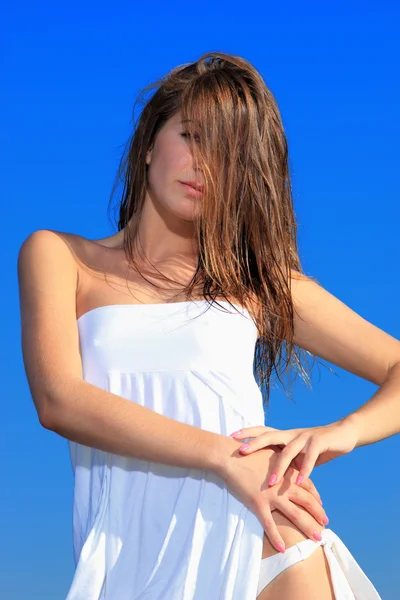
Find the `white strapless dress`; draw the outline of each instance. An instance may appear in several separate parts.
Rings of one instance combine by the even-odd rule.
[[[267,568],[277,569],[277,556],[261,561],[264,531],[256,515],[230,493],[223,481],[212,472],[171,466],[112,454],[69,441],[69,447],[74,476],[73,541],[76,570],[66,600],[255,600],[262,580],[268,580]],[[78,319],[83,375],[85,381],[181,422],[227,436],[239,428],[265,424],[262,396],[252,372],[257,329],[246,309],[223,302],[211,306],[204,300],[163,304],[119,305],[104,306],[89,311]],[[334,564],[334,573],[339,591],[357,569],[356,588],[353,596],[344,593],[337,598],[364,600],[368,597],[360,594],[364,584],[371,600],[380,598],[344,545],[338,542],[335,554],[331,543],[324,546]],[[329,540],[338,539],[332,531]]]

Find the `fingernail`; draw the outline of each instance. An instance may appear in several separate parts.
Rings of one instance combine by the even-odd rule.
[[[239,449],[241,451],[245,451],[249,449],[250,449],[250,444],[246,444],[242,445]]]
[[[280,552],[284,553],[285,551],[285,545],[282,543],[277,543],[277,546]]]
[[[273,473],[270,478],[268,482],[268,486],[269,484],[270,486],[275,484],[277,480],[277,474],[275,473]]]
[[[235,437],[233,436],[241,435],[242,431],[241,430],[237,430],[239,431],[236,431],[231,434],[230,433],[230,437]]]
[[[323,504],[322,499],[319,499],[319,501],[322,507]]]
[[[303,482],[304,478],[304,476],[302,475],[298,475],[297,479],[296,480],[296,484],[299,485]]]
[[[327,516],[324,516],[323,521],[323,522],[326,526],[329,522],[329,520]]]
[[[313,534],[314,539],[317,541],[321,541],[322,539],[322,538],[321,534],[316,531],[314,531]]]

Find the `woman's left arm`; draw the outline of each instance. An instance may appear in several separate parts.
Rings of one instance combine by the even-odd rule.
[[[274,471],[269,478],[270,486],[278,482],[292,462],[299,470],[299,481],[309,476],[314,466],[324,463],[338,456],[348,453],[356,447],[373,443],[400,432],[400,341],[391,336],[363,318],[314,281],[292,270],[291,287],[295,317],[294,344],[342,368],[378,385],[379,389],[368,401],[355,411],[336,422],[320,427],[286,430],[278,430],[268,427],[256,427],[244,428],[239,435],[232,435],[236,439],[254,437],[243,451],[244,455],[269,445],[278,445],[284,448],[277,456]]]

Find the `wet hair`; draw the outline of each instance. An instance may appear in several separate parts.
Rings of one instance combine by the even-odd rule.
[[[201,170],[204,187],[201,204],[201,213],[194,221],[199,251],[197,268],[190,283],[180,290],[188,299],[192,299],[194,290],[201,290],[200,296],[211,301],[221,297],[246,307],[252,315],[259,332],[254,359],[254,374],[262,392],[265,407],[268,403],[274,373],[289,396],[281,375],[298,372],[308,387],[311,379],[302,363],[301,354],[307,359],[314,355],[294,345],[294,308],[291,295],[291,278],[304,276],[300,262],[297,243],[297,226],[294,213],[288,158],[288,145],[277,102],[258,71],[244,58],[219,52],[208,52],[194,62],[177,66],[159,80],[143,88],[134,104],[143,106],[138,118],[133,117],[134,131],[125,148],[111,194],[110,204],[119,182],[123,182],[122,197],[118,204],[118,230],[124,230],[124,249],[130,264],[140,271],[135,259],[134,245],[147,187],[146,155],[163,125],[173,116],[179,112],[186,129],[195,167]],[[154,91],[148,99],[145,94]]]

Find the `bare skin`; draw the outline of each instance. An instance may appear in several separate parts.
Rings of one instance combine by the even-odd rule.
[[[328,563],[322,547],[320,545],[307,559],[293,565],[280,574],[258,595],[257,600],[275,600],[282,598],[293,600],[335,600]],[[273,514],[275,522],[288,548],[307,539],[301,531],[283,515],[278,511],[274,511]],[[278,553],[264,535],[262,558],[267,558]]]

